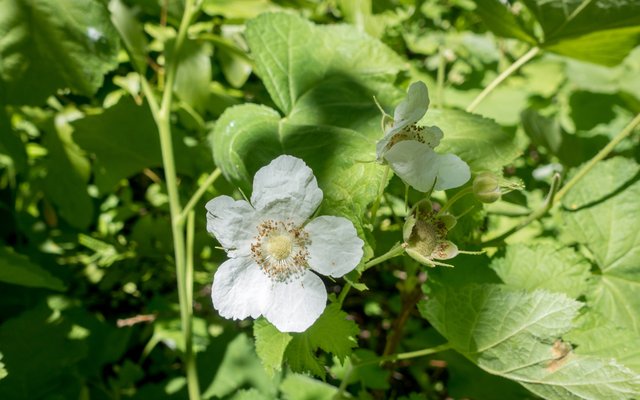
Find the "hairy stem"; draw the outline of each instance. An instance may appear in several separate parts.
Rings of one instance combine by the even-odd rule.
[[[579,172],[572,177],[560,190],[557,194],[556,199],[558,201],[580,180],[600,161],[607,157],[616,146],[625,138],[631,134],[640,123],[640,114],[639,114],[617,135],[595,156],[586,164],[581,168]]]
[[[477,96],[467,108],[466,111],[470,112],[474,111],[477,107],[499,84],[516,71],[523,65],[533,58],[541,50],[537,47],[533,47],[499,75]]]

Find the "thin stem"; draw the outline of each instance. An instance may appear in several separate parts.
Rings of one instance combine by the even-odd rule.
[[[541,50],[537,47],[533,47],[499,75],[477,96],[467,108],[466,111],[470,112],[474,111],[479,104],[503,81],[522,66],[534,57]]]
[[[140,73],[142,87],[158,129],[166,185],[168,194],[175,262],[178,294],[182,329],[184,336],[185,353],[184,360],[187,378],[189,400],[200,400],[200,393],[195,360],[192,345],[192,287],[192,256],[187,254],[185,246],[185,237],[183,220],[178,189],[178,183],[171,137],[170,111],[173,98],[173,89],[181,46],[184,42],[188,27],[193,17],[195,10],[195,4],[193,0],[187,0],[185,10],[174,46],[173,60],[169,61],[166,84],[163,88],[163,93],[160,105],[159,106],[151,87],[142,73]]]
[[[405,250],[403,245],[401,243],[397,243],[397,244],[384,254],[380,256],[370,260],[364,265],[363,272],[370,268],[387,260],[400,255],[404,253]],[[338,303],[341,307],[346,297],[352,286],[349,282],[343,288],[340,293],[337,300]]]
[[[490,247],[499,243],[514,233],[525,227],[529,224],[545,215],[552,207],[556,198],[556,194],[559,186],[560,178],[559,174],[555,174],[552,179],[551,186],[544,203],[539,209],[531,213],[530,215],[517,225],[504,233],[488,241],[482,243],[482,247]]]
[[[426,356],[451,349],[449,342],[441,345],[434,347],[411,352],[400,353],[379,357],[364,361],[358,362],[353,362],[344,377],[334,398],[336,400],[342,399],[343,394],[348,384],[348,381],[353,371],[360,367],[372,364],[389,362]]]
[[[338,297],[337,302],[340,307],[342,307],[342,305],[346,297],[352,286],[351,284],[347,282],[343,287]]]
[[[410,292],[402,297],[402,307],[398,316],[394,321],[384,348],[383,355],[385,356],[395,352],[400,342],[405,326],[409,319],[411,313],[416,305],[424,296],[419,285],[413,288]]]
[[[168,115],[173,98],[173,88],[177,72],[179,56],[183,44],[185,40],[190,23],[197,10],[195,5],[196,1],[192,0],[186,0],[184,13],[182,18],[174,44],[172,60],[167,60],[165,89],[163,95],[160,109],[160,113]]]
[[[180,215],[180,221],[184,221],[184,220],[189,213],[195,206],[200,199],[209,187],[219,178],[221,174],[221,169],[217,168],[212,172],[211,172],[204,182],[200,185],[198,189],[189,200],[183,209]]]
[[[383,177],[380,183],[377,196],[372,206],[371,211],[370,217],[371,221],[375,220],[379,207],[382,195],[389,176],[390,170],[390,166],[386,165],[384,170]]]
[[[473,187],[471,186],[457,192],[444,204],[440,210],[439,210],[437,215],[441,215],[445,213],[451,206],[461,198],[468,194],[472,193],[473,191]]]
[[[565,184],[557,194],[556,199],[558,201],[580,180],[595,166],[595,164],[607,157],[614,148],[625,138],[631,134],[640,123],[640,114],[639,114],[617,135],[595,156],[575,175]]]
[[[193,351],[193,278],[194,266],[194,242],[195,220],[195,213],[192,211],[188,213],[186,224],[186,262],[185,279],[184,277],[186,312],[187,315],[184,334],[185,334],[185,362],[189,394],[190,399],[200,399],[200,394],[195,355]]]
[[[370,260],[364,265],[363,272],[372,267],[385,261],[400,255],[404,253],[405,249],[401,243],[398,243],[388,251],[384,254],[380,256]]]

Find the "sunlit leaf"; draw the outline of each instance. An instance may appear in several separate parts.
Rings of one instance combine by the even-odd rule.
[[[574,325],[573,320],[582,304],[563,295],[539,290],[531,293],[518,290],[512,290],[500,285],[471,285],[459,287],[437,288],[430,299],[420,304],[419,310],[449,342],[454,350],[458,351],[487,372],[516,381],[531,391],[545,398],[582,399],[627,399],[640,391],[640,376],[611,358],[579,355],[573,352],[570,345],[560,340]]]
[[[41,103],[57,89],[66,88],[83,95],[93,95],[102,84],[104,74],[116,67],[116,58],[119,48],[119,41],[104,3],[96,0],[76,1],[18,0],[0,1],[0,102],[15,104],[34,104]]]

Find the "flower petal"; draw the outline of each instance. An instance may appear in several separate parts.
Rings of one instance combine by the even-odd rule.
[[[403,181],[417,190],[423,192],[429,191],[434,185],[435,180],[438,173],[437,164],[438,154],[433,151],[428,145],[414,140],[406,140],[396,144],[385,153],[385,158],[393,170]]]
[[[453,242],[444,240],[446,241],[441,241],[436,245],[436,249],[432,253],[432,258],[435,259],[444,260],[453,258],[457,256],[459,252],[458,248]]]
[[[425,192],[429,191],[433,186],[435,190],[445,190],[460,186],[470,179],[470,173],[468,165],[458,157],[452,154],[437,154],[426,144],[411,140],[406,140],[396,144],[385,154],[385,158],[397,175],[404,181],[418,191]]]
[[[461,186],[467,182],[471,177],[469,166],[464,161],[454,154],[438,154],[437,164],[438,162],[438,178],[436,183],[435,190],[445,190]]]
[[[251,201],[256,210],[263,211],[270,216],[285,220],[291,220],[300,224],[307,220],[317,208],[321,202],[323,196],[322,191],[319,187],[311,169],[300,159],[287,155],[282,155],[275,159],[269,164],[258,171],[254,176],[253,189]]]
[[[399,127],[403,127],[418,122],[425,114],[430,103],[427,86],[423,82],[419,81],[411,84],[406,97],[396,108],[394,114],[394,128]]]
[[[252,240],[257,234],[257,227],[259,224],[256,213],[249,203],[243,200],[235,200],[228,196],[219,196],[209,201],[206,205],[207,213],[206,217],[207,221],[207,231],[214,235],[219,242],[225,249],[230,257],[241,255],[245,256],[250,254],[250,245]]]
[[[357,232],[352,222],[345,218],[332,216],[322,216],[315,219],[305,226],[305,230],[309,233],[311,243],[306,247],[309,253],[308,264],[314,270],[324,275],[335,277],[341,277],[355,268],[362,258],[364,242],[357,236]]]
[[[213,305],[222,317],[233,319],[243,319],[249,317],[256,318],[260,316],[268,306],[271,285],[271,281],[249,257],[239,257],[227,260],[217,270],[214,277],[211,294]]]
[[[282,332],[302,332],[309,328],[317,319],[322,313],[326,306],[327,294],[324,284],[320,278],[308,269],[301,278],[288,282],[273,282],[271,289],[270,305],[263,313],[266,319]]]

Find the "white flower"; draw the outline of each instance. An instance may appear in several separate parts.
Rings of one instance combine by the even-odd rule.
[[[393,124],[386,130],[384,137],[378,142],[376,147],[378,160],[387,162],[391,168],[402,180],[415,189],[422,192],[426,192],[432,189],[437,190],[445,190],[461,186],[470,179],[470,171],[468,165],[454,154],[438,154],[433,150],[440,142],[443,136],[442,130],[435,126],[418,126],[417,122],[425,115],[429,105],[429,99],[426,85],[421,82],[415,82],[410,86],[406,98],[395,108]]]
[[[321,216],[307,222],[321,202],[323,196],[311,169],[300,159],[283,154],[258,171],[254,178],[251,204],[242,200],[236,201],[228,196],[217,197],[207,203],[207,230],[215,236],[230,258],[220,266],[215,274],[212,289],[212,303],[222,317],[235,319],[256,318],[262,315],[282,332],[302,332],[312,325],[326,307],[327,293],[321,278],[312,271],[333,277],[340,277],[354,269],[363,257],[363,242],[357,235],[355,227],[345,217]]]

